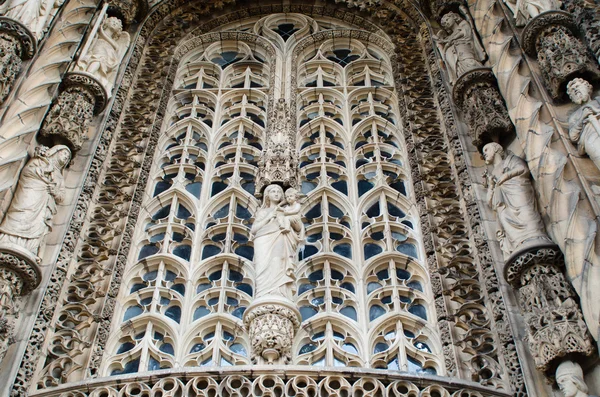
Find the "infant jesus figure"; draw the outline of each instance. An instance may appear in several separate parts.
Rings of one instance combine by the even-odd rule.
[[[300,194],[295,188],[290,188],[285,191],[285,201],[279,204],[277,211],[277,219],[280,229],[285,233],[293,231],[301,235],[298,237],[303,241],[304,228],[302,222],[300,211],[301,211]]]

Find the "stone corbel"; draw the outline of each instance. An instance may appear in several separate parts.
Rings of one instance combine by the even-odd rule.
[[[500,143],[504,146],[515,138],[514,126],[510,118],[503,98],[499,91],[495,76],[490,68],[479,68],[470,71],[461,76],[454,85],[453,92],[454,103],[462,112],[464,120],[468,126],[473,143],[481,151],[484,145],[491,142]]]
[[[591,58],[586,47],[580,38],[577,23],[571,14],[561,11],[550,11],[539,15],[530,21],[523,30],[522,36],[523,48],[528,55],[538,60],[545,87],[555,101],[564,97],[567,83],[575,77],[581,77],[589,81],[596,81],[600,75],[597,65]]]
[[[594,353],[595,348],[576,299],[576,294],[560,269],[564,266],[563,254],[556,245],[551,244],[530,246],[514,253],[507,259],[504,271],[506,280],[518,291],[519,304],[526,321],[529,347],[537,369],[543,372],[548,378],[553,378],[554,372],[561,362],[568,360],[582,360]]]
[[[7,17],[0,17],[0,104],[4,102],[10,93],[14,84],[14,82],[20,71],[21,67],[23,61],[32,58],[36,51],[37,40],[29,29],[19,22]]]
[[[63,144],[69,147],[74,154],[81,149],[82,144],[86,137],[88,126],[94,115],[98,114],[105,108],[107,101],[107,94],[101,83],[88,74],[72,72],[67,74],[64,78],[60,93],[54,102],[42,125],[37,140],[49,146]]]

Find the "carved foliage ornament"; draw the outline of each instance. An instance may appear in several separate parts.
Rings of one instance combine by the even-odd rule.
[[[453,96],[455,103],[461,110],[471,133],[472,143],[481,150],[485,144],[492,142],[507,141],[513,139],[515,134],[514,127],[508,113],[504,100],[499,91],[495,77],[491,69],[487,68],[479,68],[466,73],[456,82],[453,91]]]
[[[21,24],[8,18],[0,17],[0,105],[7,98],[11,90],[15,80],[21,68],[22,60],[28,59],[32,57],[35,51],[36,45],[36,41],[29,31]]]
[[[92,118],[104,108],[107,96],[103,86],[96,80],[90,76],[77,73],[71,73],[63,80],[64,88],[53,104],[40,130],[40,135],[38,139],[42,142],[48,142],[54,144],[65,144],[74,152],[80,150],[83,142],[86,138],[87,130]]]
[[[507,263],[505,272],[507,280],[518,290],[519,304],[524,315],[527,326],[529,347],[537,369],[551,376],[554,369],[564,356],[590,356],[594,351],[594,346],[581,312],[576,300],[574,291],[559,268],[563,263],[563,257],[557,246],[548,246],[530,249],[513,256]]]
[[[597,79],[600,75],[596,62],[591,60],[584,44],[578,37],[579,33],[575,22],[571,15],[561,11],[552,11],[540,15],[529,22],[523,32],[523,47],[527,54],[533,57],[537,57],[546,88],[554,100],[560,99],[565,93],[567,83],[575,77],[582,76],[592,80]]]

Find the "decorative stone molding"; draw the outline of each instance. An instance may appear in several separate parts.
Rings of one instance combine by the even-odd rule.
[[[298,152],[295,147],[296,137],[295,129],[293,127],[293,119],[290,112],[290,107],[282,97],[272,109],[266,133],[266,147],[261,157],[259,164],[259,171],[256,186],[256,191],[259,192],[265,187],[273,183],[279,183],[285,186],[296,187],[298,184]]]
[[[109,14],[115,15],[120,19],[124,21],[125,25],[131,25],[141,21],[143,17],[147,14],[149,7],[147,0],[109,0]]]
[[[299,327],[301,319],[299,312],[295,309],[283,304],[274,303],[251,307],[247,309],[244,315],[244,324],[248,330],[251,340],[253,362],[257,364],[286,364],[291,362],[292,356],[291,350],[295,335]]]
[[[562,99],[566,91],[566,84],[575,77],[583,77],[590,81],[597,80],[600,75],[596,62],[592,61],[584,44],[579,38],[577,23],[571,15],[562,11],[551,11],[539,15],[528,23],[524,29],[522,35],[523,48],[527,54],[538,59],[545,86],[554,100]]]
[[[38,140],[43,143],[51,145],[63,144],[69,147],[73,153],[81,149],[82,144],[86,137],[88,126],[94,115],[100,113],[106,105],[107,99],[107,94],[101,83],[89,74],[74,72],[66,75],[63,81],[63,89],[51,108],[40,130]]]
[[[595,349],[580,309],[576,301],[576,296],[571,286],[564,276],[560,269],[564,262],[562,253],[557,246],[548,245],[523,249],[515,253],[507,260],[505,270],[505,278],[514,288],[518,289],[519,303],[527,325],[528,343],[537,368],[551,378],[556,367],[564,357],[584,357],[593,354]]]
[[[0,105],[7,98],[11,90],[15,80],[20,71],[22,62],[24,60],[30,59],[34,54],[36,50],[36,40],[33,34],[21,23],[10,18],[4,17],[0,17],[0,55],[0,94]]]
[[[451,380],[436,376],[417,375],[377,370],[346,368],[342,372],[329,369],[320,369],[304,366],[238,366],[221,368],[214,370],[188,369],[184,372],[166,371],[155,371],[150,375],[135,374],[109,378],[102,378],[92,381],[45,389],[29,395],[33,397],[98,397],[102,396],[115,397],[138,395],[158,396],[162,395],[188,397],[199,396],[305,396],[324,397],[344,395],[349,396],[395,397],[400,396],[489,397],[510,397],[508,393],[486,388],[469,381]]]
[[[510,118],[504,100],[498,89],[496,78],[490,68],[480,68],[469,71],[459,78],[453,89],[453,98],[456,105],[462,112],[466,123],[469,127],[473,143],[481,151],[484,145],[490,142],[496,142],[509,143],[515,136],[514,126]]]

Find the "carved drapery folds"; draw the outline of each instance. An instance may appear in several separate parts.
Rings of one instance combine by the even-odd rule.
[[[576,22],[570,14],[560,11],[550,11],[542,14],[531,20],[525,28],[522,35],[523,47],[527,54],[538,59],[541,72],[545,86],[554,100],[561,99],[565,93],[567,83],[575,77],[582,77],[595,81],[600,75],[597,65],[588,54],[587,48],[579,38],[579,34]]]
[[[36,40],[32,33],[22,24],[9,18],[4,17],[0,17],[0,104],[4,102],[11,90],[15,80],[21,68],[22,61],[29,59],[33,56],[36,50]]]
[[[39,132],[38,140],[44,143],[53,144],[63,144],[69,147],[74,153],[81,149],[82,144],[86,137],[88,126],[94,115],[102,111],[106,105],[107,95],[102,85],[97,80],[86,74],[76,73],[69,73],[63,81],[63,89],[53,104]]]
[[[292,124],[289,106],[281,97],[274,107],[269,119],[269,124],[266,133],[266,147],[259,162],[259,172],[256,189],[259,193],[266,186],[272,183],[279,183],[285,186],[297,187],[298,179],[297,173],[298,169],[298,154],[295,147],[296,134]]]
[[[453,98],[455,103],[462,112],[465,121],[469,128],[474,145],[481,150],[484,145],[490,142],[508,142],[514,138],[515,132],[503,99],[499,91],[496,80],[491,69],[487,68],[478,68],[464,74],[456,83],[453,90]]]
[[[530,351],[534,359],[537,369],[551,376],[553,370],[563,357],[567,356],[572,357],[591,355],[594,351],[592,340],[578,305],[575,299],[576,295],[560,269],[563,265],[563,256],[557,246],[548,245],[527,249],[516,253],[507,261],[505,269],[505,277],[510,284],[518,290],[519,304],[526,320]]]

